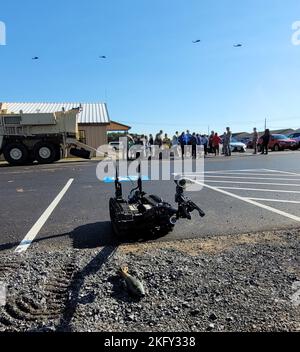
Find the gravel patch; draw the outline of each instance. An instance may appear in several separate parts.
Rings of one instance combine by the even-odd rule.
[[[89,249],[73,249],[42,252],[37,243],[21,256],[11,253],[0,254],[0,279],[7,287],[6,305],[0,307],[0,331],[57,331],[164,332],[233,331],[300,331],[300,299],[299,230],[292,230],[230,236],[208,237],[204,239],[167,242],[146,243]],[[117,274],[119,267],[125,265],[129,267],[129,273],[142,281],[146,290],[146,297],[140,299],[130,296],[123,281]]]

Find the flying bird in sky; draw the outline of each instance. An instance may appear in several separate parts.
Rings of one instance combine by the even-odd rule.
[[[200,43],[202,41],[198,39],[198,40],[192,42],[195,43]]]
[[[37,57],[33,57],[32,60],[38,60],[40,58],[36,56]]]
[[[235,48],[240,47],[242,47],[242,44],[235,44],[234,46]]]
[[[99,56],[100,59],[106,59],[108,57],[104,56]]]

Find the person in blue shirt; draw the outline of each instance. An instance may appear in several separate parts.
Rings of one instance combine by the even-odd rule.
[[[202,135],[201,140],[201,142],[204,147],[204,152],[206,156],[208,153],[208,145],[209,141],[206,135]]]
[[[186,137],[186,143],[187,145],[191,145],[192,137],[192,135],[191,135],[189,130],[187,130],[185,135]]]
[[[197,141],[197,145],[202,145],[202,139],[200,134],[198,134],[196,135]]]
[[[185,132],[182,132],[182,133],[178,139],[178,141],[181,147],[182,158],[184,158],[184,146],[187,145],[187,140]]]

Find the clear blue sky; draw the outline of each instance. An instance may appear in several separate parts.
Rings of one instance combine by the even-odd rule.
[[[300,128],[300,46],[292,45],[292,23],[300,19],[300,0],[91,0],[80,1],[60,0],[43,1],[33,0],[22,1],[5,0],[1,2],[0,20],[7,24],[7,46],[0,46],[0,101],[78,101],[87,102],[106,101],[112,119],[133,125],[133,132],[148,133],[162,129],[170,134],[177,130],[181,131],[188,128],[193,131],[206,132],[209,127],[222,133],[229,124],[234,131],[252,130],[254,126],[263,129],[265,116],[269,118],[269,128]],[[234,43],[243,43],[243,48],[233,48]],[[107,60],[99,60],[98,55],[107,55]],[[203,41],[197,45],[191,43],[197,38]],[[40,61],[30,60],[34,56],[40,56]]]

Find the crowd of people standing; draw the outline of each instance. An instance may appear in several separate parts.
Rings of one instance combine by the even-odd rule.
[[[184,155],[185,146],[191,146],[192,156],[196,158],[197,146],[203,146],[205,157],[209,154],[220,155],[221,153],[225,156],[231,156],[232,148],[231,149],[232,135],[230,127],[228,127],[221,137],[217,132],[213,131],[208,135],[197,133],[192,133],[188,130],[180,134],[177,130],[171,139],[166,132],[165,134],[161,129],[154,137],[151,133],[149,136],[143,134],[140,139],[133,141],[137,144],[140,144],[144,146],[146,152],[151,151],[151,147],[155,145],[162,149],[166,149],[175,148],[178,152],[179,155]],[[262,154],[268,154],[268,146],[271,136],[270,132],[267,128],[262,138]],[[258,148],[259,135],[256,128],[254,127],[252,141],[254,152],[253,154],[257,154]],[[219,149],[221,145],[223,149]]]
[[[171,139],[166,132],[164,134],[162,130],[154,136],[151,133],[149,136],[143,135],[141,137],[136,143],[144,146],[146,150],[151,150],[151,147],[155,145],[162,149],[166,149],[175,148],[175,150],[178,150],[178,154],[184,155],[185,146],[191,146],[192,153],[192,157],[196,158],[197,150],[197,146],[203,146],[204,154],[207,155],[210,153],[217,155],[221,154],[220,153],[220,145],[223,145],[222,153],[227,156],[231,156],[231,150],[230,146],[232,134],[228,126],[222,140],[216,132],[212,131],[210,135],[201,134],[196,132],[192,133],[188,130],[180,134],[177,130]]]

